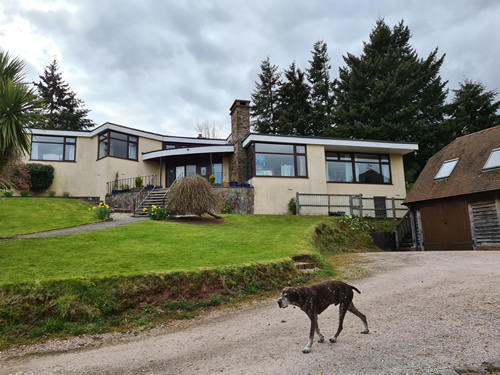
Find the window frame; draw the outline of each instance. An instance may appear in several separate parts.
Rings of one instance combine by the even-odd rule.
[[[77,136],[52,135],[48,135],[32,134],[31,143],[32,149],[30,153],[30,160],[36,161],[57,162],[76,162],[77,142]],[[62,160],[46,159],[33,158],[33,145],[35,144],[63,145]],[[35,141],[36,137],[57,138],[63,138],[63,142],[55,142],[39,141]],[[74,146],[74,159],[66,159],[66,145],[70,146]],[[73,138],[74,142],[67,141]]]
[[[307,148],[307,145],[303,144],[276,143],[266,142],[252,142],[251,148],[253,152],[252,159],[252,177],[267,178],[308,178]],[[294,176],[270,175],[257,175],[257,168],[256,159],[259,154],[286,155],[293,156],[294,168]],[[274,145],[281,146],[293,146],[293,153],[277,152],[270,151],[262,152],[257,152],[257,144],[267,145],[274,146]],[[305,175],[298,175],[298,157],[305,157]],[[296,147],[303,147],[305,152],[298,152]]]
[[[499,153],[500,155],[500,148],[495,148],[494,150],[493,148],[489,156],[482,169],[482,170],[486,172],[487,171],[495,170],[500,168],[500,162],[497,164],[490,166],[488,166],[488,165],[492,159],[494,154]]]
[[[107,157],[112,157],[121,159],[126,160],[138,161],[139,147],[139,136],[124,133],[113,130],[107,130],[99,134],[98,135],[97,161],[103,159]],[[110,154],[110,150],[111,140],[119,141],[126,143],[127,156],[123,157]],[[101,142],[107,142],[106,147],[106,152],[104,156],[100,156],[100,148]],[[130,145],[135,145],[136,149],[135,154],[135,158],[130,157]],[[113,137],[111,133],[115,133],[126,137],[126,140],[117,137]],[[104,134],[106,137],[101,139]],[[135,138],[135,141],[130,138]]]
[[[392,177],[391,156],[390,154],[369,153],[357,152],[335,151],[330,151],[325,150],[325,162],[327,183],[359,184],[382,185],[393,185]],[[356,163],[365,164],[369,162],[356,161],[356,155],[375,155],[379,158],[377,164],[382,172],[382,166],[388,166],[389,170],[389,182],[362,182],[358,181],[358,177],[356,173]],[[334,162],[342,163],[350,163],[352,176],[353,181],[332,181],[328,180],[328,163],[336,163]],[[350,160],[342,160],[340,154],[350,155]],[[336,154],[337,160],[328,160],[329,154]],[[382,159],[383,157],[387,158],[387,162]],[[382,178],[385,175],[381,174]]]
[[[459,162],[460,158],[452,158],[454,159],[445,160],[442,164],[435,176],[433,180],[435,181],[439,181],[448,179],[451,175],[455,169]],[[439,175],[443,169],[447,164],[450,164],[453,163],[455,164],[452,166],[450,171],[446,175],[440,176]]]

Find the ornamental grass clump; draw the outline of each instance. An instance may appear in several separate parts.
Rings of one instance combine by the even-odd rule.
[[[211,185],[208,180],[198,175],[194,176],[188,176],[176,182],[170,189],[167,196],[167,205],[169,212],[175,215],[199,215],[208,214],[212,216],[217,217],[214,213],[218,211],[222,205],[221,199],[213,190]]]
[[[105,220],[109,219],[111,211],[110,210],[109,205],[106,204],[102,202],[100,202],[98,206],[91,209],[89,207],[89,211],[92,210],[96,218],[100,220]]]

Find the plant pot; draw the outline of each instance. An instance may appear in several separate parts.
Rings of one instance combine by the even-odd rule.
[[[243,186],[247,188],[251,187],[251,185],[249,184],[243,184]]]
[[[118,194],[119,191],[114,189],[112,191],[113,196],[114,194]]]
[[[232,187],[238,187],[238,182],[229,182],[229,186]]]
[[[229,186],[229,182],[223,182],[223,187],[228,187]]]
[[[150,190],[154,189],[154,185],[148,184],[147,186],[146,184],[146,189],[149,190]]]

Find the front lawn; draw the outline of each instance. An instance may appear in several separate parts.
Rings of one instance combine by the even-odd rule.
[[[88,210],[91,206],[81,201],[71,199],[53,198],[0,198],[0,237],[12,236],[22,234],[33,233],[74,226],[91,223],[99,221]]]
[[[309,241],[314,226],[325,218],[317,217],[277,216],[263,215],[227,215],[228,224],[216,225],[193,225],[168,222],[146,221],[121,227],[74,235],[47,238],[3,240],[0,244],[0,284],[79,278],[99,278],[117,276],[131,276],[172,271],[191,271],[203,268],[214,268],[267,262],[292,256],[296,254],[315,251]],[[39,221],[48,221],[53,218],[40,218]]]

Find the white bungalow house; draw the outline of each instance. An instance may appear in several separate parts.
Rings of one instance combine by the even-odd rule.
[[[102,201],[119,183],[122,189],[125,182],[132,187],[136,176],[144,176],[144,184],[160,185],[167,188],[180,176],[198,174],[207,178],[213,174],[219,187],[230,181],[249,184],[253,189],[253,214],[288,214],[288,202],[299,194],[364,196],[403,200],[406,195],[403,162],[403,156],[418,149],[418,145],[414,143],[257,134],[250,132],[250,101],[237,99],[230,108],[232,134],[226,140],[172,136],[153,133],[107,122],[91,131],[32,130],[32,151],[25,161],[52,164],[55,169],[55,178],[49,190],[59,193],[67,192],[76,197],[96,197]],[[315,209],[303,207],[301,214],[327,214],[330,208]],[[47,195],[45,191],[37,195]]]

